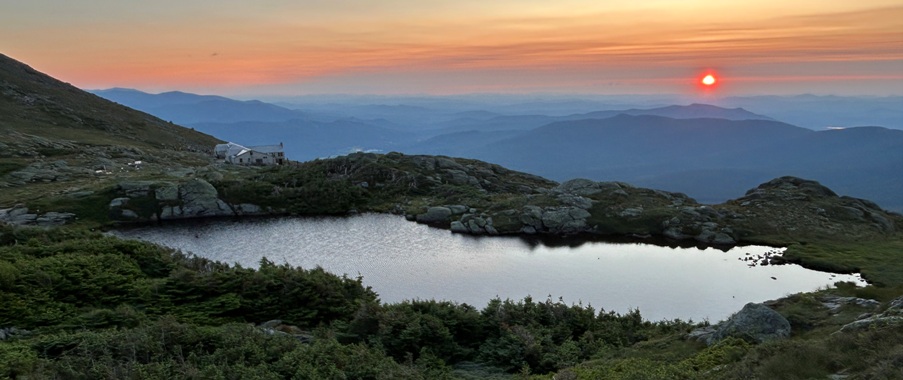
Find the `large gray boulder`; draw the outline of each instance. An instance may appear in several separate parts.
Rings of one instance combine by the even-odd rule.
[[[729,337],[737,337],[752,342],[760,343],[771,340],[787,338],[790,334],[791,328],[789,321],[780,314],[763,304],[748,303],[737,313],[717,326],[715,332],[704,339],[710,345]]]
[[[560,207],[562,208],[546,209],[542,215],[542,221],[543,225],[550,233],[561,234],[572,234],[582,232],[586,229],[586,220],[591,214],[583,209],[575,207]]]
[[[196,178],[182,184],[179,189],[179,195],[182,202],[182,213],[184,217],[226,216],[235,214],[231,208],[224,202],[219,199],[217,191],[211,184],[204,180]]]
[[[429,207],[425,213],[419,214],[416,217],[417,222],[421,223],[430,224],[436,224],[449,223],[449,220],[452,215],[452,210],[447,207],[437,207]]]
[[[157,187],[155,191],[155,197],[158,202],[174,201],[178,200],[179,196],[179,188],[177,185],[170,183],[165,183]]]
[[[562,183],[554,188],[553,190],[557,192],[573,194],[581,196],[589,196],[597,194],[604,191],[615,191],[633,187],[625,183],[615,182],[597,182],[590,180],[581,178],[577,178]]]

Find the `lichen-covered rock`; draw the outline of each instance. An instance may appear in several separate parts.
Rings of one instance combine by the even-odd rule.
[[[235,210],[236,214],[241,215],[260,215],[263,211],[261,207],[253,204],[242,203],[235,206]]]
[[[196,178],[183,183],[179,188],[179,196],[182,202],[182,217],[188,217],[225,216],[234,214],[230,207],[217,197],[217,190],[209,183],[201,179]]]
[[[35,221],[35,224],[39,226],[55,226],[62,225],[70,221],[76,217],[76,215],[72,213],[64,212],[48,212],[38,216]]]
[[[438,224],[449,223],[449,220],[453,212],[447,207],[435,206],[433,207],[429,207],[425,213],[419,214],[416,217],[417,222],[421,223],[430,224]]]
[[[76,218],[76,214],[65,212],[49,212],[42,214],[34,213],[30,213],[28,208],[20,204],[8,209],[0,209],[0,222],[16,225],[30,225],[42,227],[49,227],[62,225]]]
[[[723,232],[707,230],[704,230],[693,239],[700,242],[705,243],[716,245],[731,245],[736,244],[736,240],[729,235]]]
[[[127,209],[123,209],[125,210],[121,210],[121,215],[120,213],[121,218],[129,220],[134,220],[139,218],[139,216],[135,211]]]
[[[124,197],[120,197],[118,198],[114,198],[109,204],[109,208],[112,209],[116,208],[120,208],[128,204],[128,203],[131,198]]]
[[[863,318],[845,325],[835,333],[846,333],[860,331],[879,327],[894,326],[899,326],[903,325],[903,296],[889,302],[887,309],[880,313],[876,314],[868,314]]]
[[[818,298],[824,306],[833,312],[838,311],[842,306],[851,305],[862,308],[870,309],[874,309],[880,306],[880,302],[875,300],[855,297],[844,297],[831,295],[828,295]]]
[[[452,232],[459,233],[468,233],[470,232],[468,228],[460,221],[452,221],[450,225],[450,229]]]
[[[161,185],[155,189],[155,197],[158,202],[175,201],[179,199],[179,188],[177,185],[170,183],[166,183]]]
[[[626,196],[626,193],[622,190],[633,187],[629,184],[618,182],[597,182],[587,179],[579,178],[566,181],[557,186],[553,190],[560,192],[573,194],[581,196],[591,196],[606,191],[617,191],[621,190]]]
[[[453,215],[460,215],[465,213],[468,212],[469,209],[470,208],[464,205],[450,205],[448,206],[447,206],[451,211]]]
[[[586,220],[591,214],[587,211],[583,209],[575,207],[563,207],[561,208],[547,209],[542,212],[542,221],[543,227],[553,234],[571,234],[583,232],[586,226]]]
[[[752,342],[761,343],[770,340],[787,338],[790,334],[791,328],[789,321],[780,314],[763,304],[748,303],[737,313],[725,321],[717,325],[716,331],[706,338],[706,343],[710,345],[729,337],[740,338]]]
[[[124,181],[117,184],[117,189],[122,192],[127,196],[131,198],[141,197],[149,195],[150,189],[155,183],[151,181]]]

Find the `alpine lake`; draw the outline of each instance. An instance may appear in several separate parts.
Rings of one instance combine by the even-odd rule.
[[[199,256],[245,267],[257,267],[262,257],[276,263],[311,268],[319,266],[332,273],[363,278],[363,283],[378,293],[382,302],[393,303],[416,299],[435,299],[469,304],[480,309],[492,298],[519,300],[529,296],[538,303],[550,299],[572,304],[592,305],[595,309],[623,313],[638,308],[644,319],[655,321],[676,319],[715,322],[726,318],[749,302],[759,302],[830,286],[838,281],[865,282],[857,275],[843,275],[814,271],[795,265],[761,265],[761,259],[770,254],[778,254],[783,249],[764,246],[737,246],[725,251],[714,248],[673,247],[643,243],[590,242],[529,240],[521,237],[478,237],[459,234],[410,222],[397,215],[365,214],[351,217],[279,218],[189,221],[111,231],[115,236],[152,242]]]

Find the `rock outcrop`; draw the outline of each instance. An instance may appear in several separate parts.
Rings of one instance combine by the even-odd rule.
[[[828,236],[841,233],[848,236],[889,235],[896,232],[901,219],[898,214],[889,213],[871,201],[838,195],[818,182],[794,177],[779,177],[748,191],[743,197],[718,205],[719,209],[731,212],[731,224],[737,228],[763,235],[778,235],[791,234],[797,236],[805,235]]]
[[[903,325],[903,297],[899,297],[889,303],[888,307],[883,312],[875,314],[867,314],[855,321],[844,325],[837,333],[846,333],[860,331],[873,328],[887,326],[899,326]]]
[[[688,335],[688,338],[702,341],[710,345],[729,337],[735,337],[755,343],[760,343],[771,340],[787,338],[790,334],[791,328],[789,321],[781,315],[764,304],[747,303],[740,311],[718,325],[696,330]]]
[[[8,209],[0,209],[0,222],[15,225],[27,225],[43,227],[48,227],[62,225],[76,218],[76,214],[61,212],[52,212],[40,213],[36,212],[32,213],[28,208],[23,205],[17,205]]]
[[[141,221],[170,220],[209,217],[258,215],[267,214],[270,210],[248,203],[243,203],[232,205],[220,199],[217,189],[207,181],[199,178],[193,178],[186,181],[179,182],[161,181],[130,181],[122,182],[117,185],[115,193],[120,195],[110,201],[108,206],[112,219],[122,221]]]
[[[890,234],[897,230],[901,218],[885,211],[869,201],[838,196],[832,191],[816,182],[793,177],[780,177],[748,191],[745,196],[719,205],[702,205],[683,194],[635,187],[622,182],[598,182],[585,179],[575,179],[553,186],[518,188],[505,204],[479,204],[480,214],[465,209],[463,205],[429,205],[408,216],[412,220],[464,233],[575,235],[580,234],[596,235],[659,236],[676,240],[694,240],[704,245],[732,246],[750,236],[783,235],[828,235],[840,232],[865,236],[872,234]],[[419,167],[445,174],[427,176],[443,183],[451,180],[445,175],[455,170],[476,178],[477,183],[489,182],[473,166],[461,165],[451,158],[419,159],[414,160]],[[473,185],[484,191],[492,190],[493,186]]]

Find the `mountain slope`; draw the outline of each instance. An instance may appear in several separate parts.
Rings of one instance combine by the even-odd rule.
[[[213,146],[221,141],[211,136],[164,121],[145,113],[128,108],[83,91],[43,74],[15,60],[0,54],[0,162],[0,189],[0,205],[6,206],[37,199],[44,199],[50,194],[89,192],[111,181],[128,179],[139,174],[127,164],[141,161],[145,171],[164,171],[183,166],[192,167],[209,164]]]
[[[33,134],[47,138],[62,138],[94,143],[112,143],[119,142],[137,145],[141,147],[163,147],[186,150],[209,150],[218,140],[212,137],[169,123],[147,114],[115,104],[50,77],[4,55],[0,55],[0,129]],[[10,142],[10,136],[5,134],[0,138]]]

